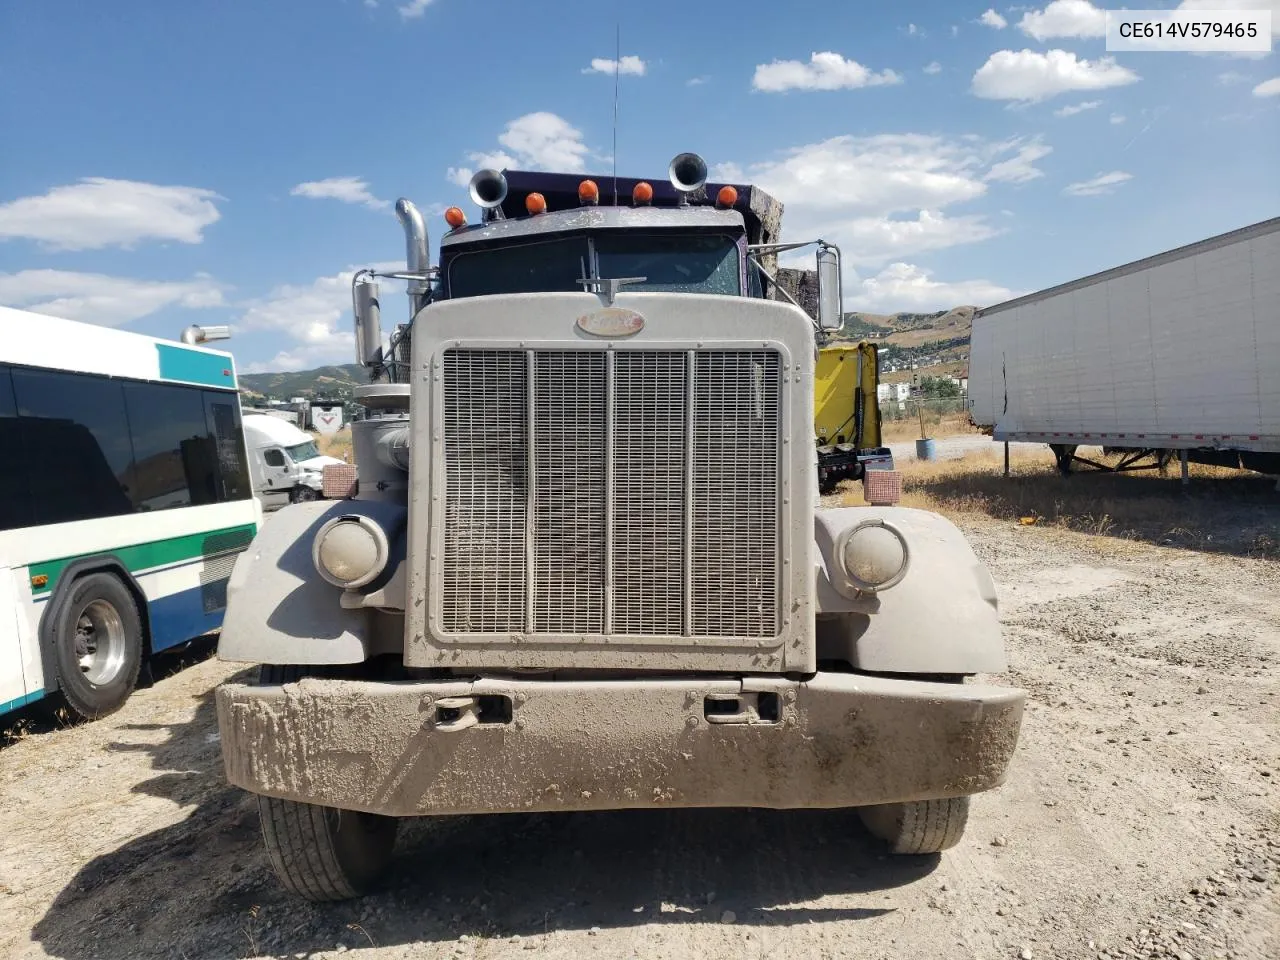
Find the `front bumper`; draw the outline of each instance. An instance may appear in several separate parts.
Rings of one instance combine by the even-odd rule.
[[[790,808],[832,808],[975,794],[1002,783],[1019,734],[1024,692],[1002,687],[918,682],[842,674],[818,674],[812,679],[565,681],[509,680],[389,683],[311,679],[281,686],[224,685],[217,692],[217,712],[227,775],[232,784],[260,794],[342,808],[399,816],[682,806]],[[498,723],[471,720],[472,702],[510,706],[510,718],[491,710]],[[740,718],[713,712],[735,709]]]

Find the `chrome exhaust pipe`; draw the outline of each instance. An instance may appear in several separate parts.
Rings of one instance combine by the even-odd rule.
[[[422,275],[424,279],[407,281],[407,292],[411,306],[411,316],[416,316],[417,312],[425,305],[429,284],[425,278],[430,269],[429,256],[429,240],[424,220],[420,212],[412,202],[405,198],[401,198],[396,201],[395,211],[405,233],[407,272]]]

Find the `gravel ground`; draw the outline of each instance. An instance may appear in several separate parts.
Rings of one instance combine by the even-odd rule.
[[[403,832],[397,863],[384,890],[362,902],[319,907],[293,901],[278,889],[261,852],[255,804],[223,781],[210,691],[237,670],[209,659],[161,679],[110,719],[78,728],[39,731],[0,750],[0,957],[96,958],[289,956],[631,958],[1076,957],[1280,957],[1280,736],[1277,661],[1280,656],[1280,567],[1270,561],[1165,548],[974,518],[963,525],[1000,586],[1012,681],[1030,691],[1023,735],[1007,785],[975,800],[967,838],[945,856],[908,861],[884,857],[849,812],[665,811],[413,821]]]

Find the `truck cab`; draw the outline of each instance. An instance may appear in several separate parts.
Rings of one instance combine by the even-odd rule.
[[[438,267],[429,264],[425,221],[408,200],[397,204],[407,243],[406,270],[354,277],[357,352],[372,381],[356,393],[369,415],[352,424],[359,491],[344,501],[296,504],[280,511],[234,568],[219,657],[260,665],[259,683],[226,683],[216,697],[227,777],[259,797],[265,840],[280,881],[304,898],[341,900],[367,889],[390,858],[400,817],[687,806],[857,807],[869,829],[900,854],[935,853],[960,841],[971,796],[1002,783],[1018,736],[1023,692],[970,680],[1006,668],[993,582],[957,528],[936,514],[895,507],[822,507],[814,438],[815,324],[801,307],[770,296],[781,205],[751,185],[707,184],[705,163],[685,153],[670,164],[667,182],[481,170],[470,183],[479,223],[450,207]],[[818,327],[839,324],[838,249],[817,240]],[[407,280],[410,318],[383,341],[379,279]]]
[[[322,492],[322,474],[324,466],[343,463],[334,457],[321,455],[314,437],[283,419],[265,414],[246,414],[242,420],[248,454],[251,481],[254,493],[265,509],[275,509],[289,504],[319,499]]]

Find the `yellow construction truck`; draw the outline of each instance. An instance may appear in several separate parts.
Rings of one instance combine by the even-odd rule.
[[[877,351],[874,343],[862,342],[836,342],[820,346],[815,373],[815,432],[818,451],[818,476],[820,493],[831,493],[841,481],[847,479],[861,480],[869,469],[894,469],[890,449],[881,446],[881,421],[877,395],[878,375]]]
[[[881,422],[878,403],[878,352],[873,342],[833,341],[831,332],[817,327],[815,333],[818,348],[815,375],[815,435],[818,452],[818,480],[820,493],[832,493],[842,480],[862,480],[867,469],[893,470],[892,452],[881,445]],[[819,315],[817,271],[780,268],[772,279],[779,296],[802,308],[814,319]]]

